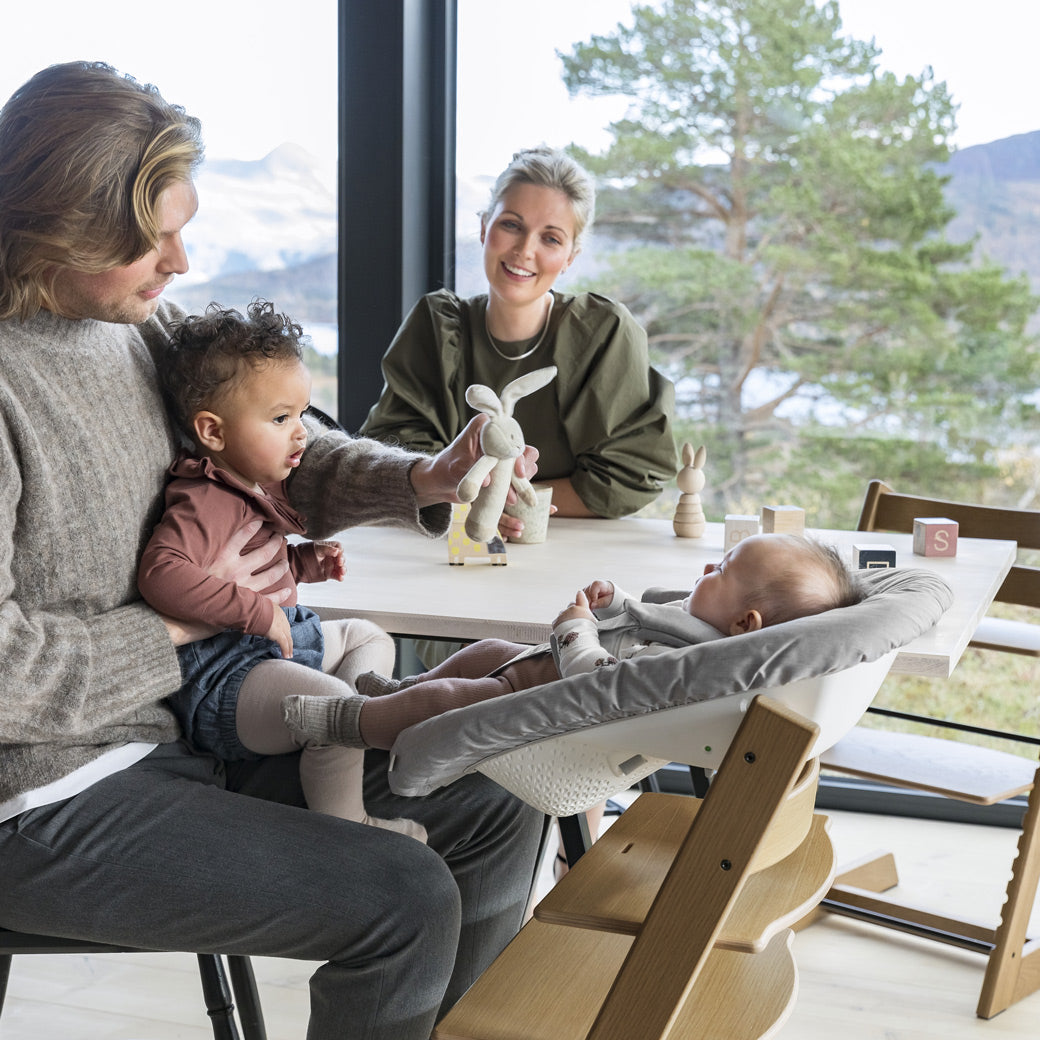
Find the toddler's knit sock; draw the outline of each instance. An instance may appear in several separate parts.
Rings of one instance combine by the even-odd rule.
[[[346,694],[332,697],[297,695],[286,696],[283,703],[285,722],[291,733],[301,744],[328,745],[332,744],[347,747],[366,748],[370,746],[362,738],[360,730],[360,718],[361,708],[368,698],[357,694]]]

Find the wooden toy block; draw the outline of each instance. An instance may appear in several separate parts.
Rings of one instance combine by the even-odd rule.
[[[776,505],[772,506],[763,506],[761,512],[762,533],[803,533],[805,526],[805,513],[802,508],[791,505]]]
[[[462,566],[469,560],[478,561],[487,561],[493,566],[507,566],[506,546],[497,533],[489,542],[477,542],[470,539],[465,530],[466,519],[471,507],[470,502],[453,505],[452,520],[448,535],[448,563],[453,566]]]
[[[928,518],[915,518],[913,522],[913,552],[918,555],[940,557],[954,557],[957,553],[957,543],[959,526],[957,522],[945,517],[932,517]]]
[[[706,528],[706,522],[699,492],[703,489],[705,482],[703,469],[706,458],[706,448],[702,445],[695,451],[690,443],[684,443],[682,450],[683,467],[677,475],[677,485],[681,493],[673,517],[673,530],[678,537],[701,538]]]
[[[896,551],[894,547],[888,544],[876,543],[855,543],[852,547],[852,558],[854,569],[880,569],[896,567]]]
[[[745,538],[760,533],[759,517],[755,515],[727,514],[725,518],[724,551],[728,551]]]

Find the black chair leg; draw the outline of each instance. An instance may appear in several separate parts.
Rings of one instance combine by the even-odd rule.
[[[245,1040],[267,1040],[267,1035],[254,974],[250,959],[245,956],[228,955],[228,967],[235,999],[238,1006],[239,1018]]]
[[[576,815],[559,818],[559,825],[564,847],[564,854],[570,867],[574,866],[581,857],[592,845],[592,840],[586,816],[583,812]]]
[[[710,785],[710,776],[708,771],[703,768],[699,767],[690,766],[690,773],[694,796],[703,799],[706,795]]]
[[[12,962],[12,954],[0,955],[0,1012],[2,1014]]]
[[[197,954],[207,1012],[211,1020],[215,1040],[241,1040],[234,1015],[234,1003],[221,957],[217,955]]]

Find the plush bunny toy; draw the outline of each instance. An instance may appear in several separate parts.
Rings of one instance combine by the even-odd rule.
[[[468,386],[465,397],[470,405],[491,417],[481,430],[480,445],[484,455],[474,464],[458,486],[458,498],[464,502],[474,502],[464,524],[467,536],[475,542],[486,542],[495,536],[510,484],[522,500],[532,506],[536,504],[536,496],[529,481],[516,476],[514,461],[524,450],[524,436],[519,423],[511,416],[517,401],[549,383],[558,372],[554,365],[524,374],[507,384],[499,397],[487,386],[476,384]],[[490,471],[491,483],[484,488],[481,483]]]

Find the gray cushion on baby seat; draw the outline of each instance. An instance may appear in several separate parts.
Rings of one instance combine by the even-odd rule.
[[[442,714],[402,731],[392,749],[389,779],[392,790],[400,795],[421,796],[479,768],[498,779],[488,767],[498,755],[551,739],[718,698],[743,697],[746,704],[748,694],[839,672],[865,662],[879,661],[880,681],[889,664],[879,660],[931,628],[953,601],[951,588],[931,571],[908,568],[862,572],[869,594],[858,604],[740,635],[642,657]],[[620,791],[669,760],[648,760],[641,770],[620,776],[614,791]],[[643,601],[662,602],[685,594],[648,589]],[[589,792],[588,805],[596,804],[603,791]],[[544,809],[566,815],[571,809]]]

